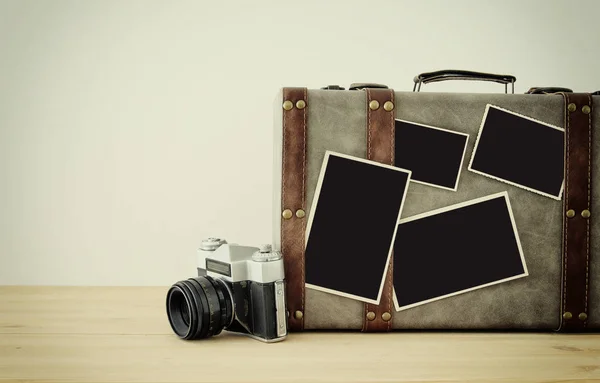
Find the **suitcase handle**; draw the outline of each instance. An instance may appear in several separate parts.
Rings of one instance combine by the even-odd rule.
[[[469,80],[488,81],[500,83],[505,85],[505,93],[508,93],[508,85],[510,82],[512,89],[512,93],[514,93],[514,82],[516,82],[516,77],[511,75],[503,75],[480,72],[460,70],[442,70],[438,71],[422,73],[413,78],[414,83],[413,92],[415,91],[419,92],[422,84],[424,84],[448,80]]]

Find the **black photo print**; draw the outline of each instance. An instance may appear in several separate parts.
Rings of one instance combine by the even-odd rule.
[[[459,294],[527,276],[528,273],[507,192],[502,192],[400,220],[395,238],[393,275],[394,291],[394,302],[396,310],[400,311]]]
[[[392,166],[332,152],[327,152],[323,162],[307,226],[305,258],[305,277],[306,287],[370,303],[378,304],[380,299],[398,224],[410,177],[410,171]]]
[[[401,168],[411,170],[411,181],[454,191],[457,190],[459,179],[469,135],[464,133],[444,129],[402,120],[395,120],[395,165]]]
[[[529,118],[492,105],[487,105],[468,170],[560,201],[562,195],[564,179],[564,129]]]

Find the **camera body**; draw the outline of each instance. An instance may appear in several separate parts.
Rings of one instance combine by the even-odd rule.
[[[283,340],[287,335],[287,324],[285,298],[285,288],[283,260],[280,252],[273,251],[270,245],[264,245],[260,247],[241,246],[236,244],[229,244],[224,239],[208,238],[202,242],[197,252],[197,258],[198,278],[194,278],[201,286],[213,284],[218,292],[220,286],[225,299],[214,299],[215,304],[211,305],[210,294],[207,294],[208,309],[214,311],[211,307],[216,305],[219,300],[227,303],[231,302],[231,306],[221,304],[222,315],[219,324],[229,331],[242,333],[259,340],[266,342],[275,342]],[[231,309],[231,316],[227,313]]]

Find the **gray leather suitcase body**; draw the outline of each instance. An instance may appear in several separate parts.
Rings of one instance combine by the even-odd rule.
[[[395,91],[377,86],[365,85],[352,90],[326,89],[284,88],[278,96],[275,108],[274,242],[283,252],[286,270],[289,330],[336,329],[378,331],[422,329],[470,329],[587,331],[600,329],[600,241],[597,237],[600,221],[593,218],[600,209],[599,176],[600,140],[593,137],[600,124],[600,96],[583,93],[532,90],[532,94],[469,94]],[[389,295],[384,293],[379,306],[305,288],[304,253],[306,226],[325,152],[332,151],[393,165],[394,118],[470,134],[464,158],[471,157],[485,109],[488,103],[565,129],[565,174],[564,189],[561,200],[548,198],[512,185],[473,173],[467,169],[468,159],[462,164],[460,186],[455,192],[413,183],[408,188],[402,216],[407,217],[499,192],[508,191],[516,224],[529,273],[527,277],[439,300],[403,311],[395,311]],[[514,78],[500,76],[491,80],[507,84],[514,83]],[[428,81],[436,76],[415,78],[415,86]],[[383,292],[391,290],[391,279],[387,277]]]

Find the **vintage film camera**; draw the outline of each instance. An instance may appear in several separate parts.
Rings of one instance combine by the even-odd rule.
[[[224,239],[210,238],[202,241],[198,254],[198,277],[177,282],[167,292],[166,307],[169,321],[172,328],[179,337],[187,340],[207,338],[220,333],[223,329],[244,334],[265,342],[276,342],[285,339],[287,332],[283,259],[281,253],[272,250],[271,245],[264,245],[259,248],[229,244]]]

